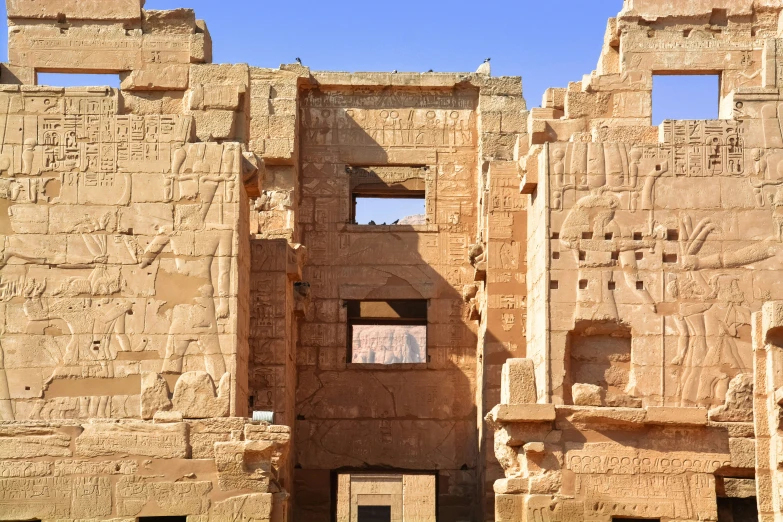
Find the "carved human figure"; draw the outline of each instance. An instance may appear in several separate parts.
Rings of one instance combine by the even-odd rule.
[[[64,321],[68,328],[70,336],[63,355],[56,353],[51,354],[57,365],[51,377],[71,375],[99,377],[114,377],[113,363],[119,351],[130,351],[130,341],[125,330],[125,316],[132,310],[132,302],[122,299],[71,297],[66,296],[51,300],[42,297],[46,287],[46,280],[40,282],[31,277],[27,282],[23,291],[25,299],[23,310],[29,321],[49,321],[57,319]]]
[[[563,246],[572,250],[580,266],[579,279],[587,280],[589,285],[603,285],[603,272],[611,271],[616,261],[622,271],[624,280],[630,290],[636,293],[646,304],[655,305],[647,289],[637,289],[638,273],[635,251],[646,248],[655,248],[656,239],[649,236],[645,239],[628,239],[626,233],[615,219],[615,213],[620,204],[619,198],[604,187],[600,187],[591,191],[590,195],[583,197],[572,207],[563,223],[560,234],[560,241]],[[618,320],[613,291],[600,293],[603,303],[595,303],[593,295],[583,292],[578,294],[576,319]]]
[[[740,327],[750,323],[750,310],[745,304],[744,294],[739,288],[737,279],[720,273],[707,281],[700,272],[691,272],[684,277],[670,281],[669,292],[681,300],[679,313],[673,317],[677,329],[680,334],[678,353],[672,364],[683,366],[677,392],[680,406],[710,406],[724,397],[729,380],[745,368],[736,343]]]
[[[2,345],[2,339],[5,333],[5,328],[0,326],[0,420],[8,421],[16,420],[11,402],[7,376],[5,369],[5,360],[4,349]]]
[[[178,189],[178,201],[175,206],[175,217],[173,228],[162,226],[141,257],[141,268],[146,267],[153,263],[166,246],[170,245],[175,257],[174,268],[177,274],[200,281],[199,294],[188,303],[176,304],[172,311],[171,322],[162,369],[162,373],[181,373],[183,369],[183,358],[192,344],[196,344],[203,358],[206,370],[216,382],[225,372],[226,368],[218,337],[217,319],[228,317],[229,312],[228,299],[233,232],[227,224],[207,222],[207,217],[221,183],[235,181],[233,154],[238,151],[235,147],[227,145],[217,173],[213,173],[210,164],[206,161],[204,147],[195,147],[190,152],[196,155],[191,172],[181,172],[185,159],[178,153],[172,168],[174,179]],[[212,281],[213,264],[217,264],[217,296]],[[199,253],[198,258],[192,259],[191,250],[194,236]],[[196,203],[182,203],[189,200]]]
[[[770,194],[769,198],[771,207],[773,212],[772,217],[775,229],[776,238],[778,242],[783,242],[783,187],[780,187],[774,194]]]

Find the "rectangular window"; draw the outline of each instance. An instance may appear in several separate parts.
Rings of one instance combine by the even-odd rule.
[[[423,192],[403,196],[395,195],[382,195],[366,196],[354,193],[353,197],[354,223],[364,225],[413,225],[426,224],[425,207],[425,197]]]
[[[349,176],[352,202],[351,209],[351,222],[355,224],[368,225],[413,225],[426,224],[426,212],[425,193],[426,179],[430,169],[426,167],[393,166],[375,167],[349,167],[345,168]]]
[[[713,120],[719,118],[720,93],[720,75],[688,75],[666,74],[653,76],[653,125],[659,125],[665,120]]]
[[[42,86],[65,87],[101,87],[106,86],[118,89],[120,88],[120,78],[118,74],[92,74],[70,73],[37,73],[37,84]]]
[[[358,510],[358,522],[391,522],[391,506],[357,506]]]
[[[376,300],[372,301],[347,301],[349,353],[348,362],[359,364],[414,364],[427,362],[427,312],[428,304],[426,300]]]

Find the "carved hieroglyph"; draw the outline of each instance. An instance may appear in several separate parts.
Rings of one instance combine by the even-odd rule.
[[[2,342],[5,377],[5,420],[38,418],[51,408],[67,410],[62,397],[81,397],[79,407],[90,409],[96,401],[103,417],[137,417],[127,403],[139,393],[138,376],[146,370],[174,376],[189,370],[205,371],[216,385],[234,365],[236,325],[230,311],[236,306],[237,224],[240,212],[240,150],[238,144],[188,144],[192,122],[187,116],[118,116],[116,92],[88,90],[63,92],[37,88],[4,91],[3,138],[0,161],[5,168],[0,181],[2,248],[0,274],[5,322]],[[124,406],[116,405],[116,391],[123,381],[129,397]],[[93,399],[87,398],[76,382],[88,378]]]
[[[525,172],[521,192],[532,195],[528,209],[528,310],[527,361],[507,361],[500,403],[486,418],[495,428],[495,452],[506,477],[495,482],[497,520],[578,521],[638,518],[667,520],[722,520],[731,512],[776,521],[781,509],[775,473],[776,388],[772,380],[775,325],[762,326],[754,314],[763,309],[772,318],[770,301],[780,299],[781,255],[781,125],[778,44],[781,5],[748,1],[726,2],[627,0],[619,16],[609,21],[597,70],[579,82],[546,91],[542,107],[531,111],[529,151],[520,161]],[[670,121],[651,127],[653,74],[706,74],[720,71],[720,120]],[[742,491],[733,481],[756,473],[756,485]],[[535,395],[518,393],[535,386]]]

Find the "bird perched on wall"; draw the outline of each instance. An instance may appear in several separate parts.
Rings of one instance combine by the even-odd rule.
[[[433,69],[430,69],[426,72],[429,73],[433,73]]]
[[[301,58],[297,57],[296,56],[295,61],[298,63],[296,64],[302,65],[302,61]]]
[[[492,75],[491,74],[491,69],[490,62],[491,58],[487,58],[478,68],[475,73],[488,76]]]

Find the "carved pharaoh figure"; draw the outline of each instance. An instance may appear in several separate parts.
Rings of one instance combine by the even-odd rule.
[[[229,315],[228,299],[233,232],[229,227],[220,223],[207,222],[207,216],[215,200],[218,189],[222,184],[234,181],[234,157],[239,150],[234,146],[226,145],[217,174],[213,172],[205,156],[206,152],[203,146],[191,147],[194,155],[191,172],[183,172],[183,167],[187,154],[177,153],[171,170],[178,189],[175,194],[175,219],[172,228],[162,226],[141,257],[141,268],[146,267],[153,263],[166,246],[170,245],[175,256],[173,268],[176,274],[190,278],[198,282],[198,295],[189,302],[176,304],[172,311],[171,322],[162,369],[162,373],[182,373],[184,358],[192,343],[197,345],[204,361],[204,368],[216,382],[227,371],[219,340],[217,320]],[[191,243],[195,240],[200,258],[192,259],[190,255]],[[217,263],[217,296],[213,284],[213,265]],[[190,200],[195,203],[182,202]]]

